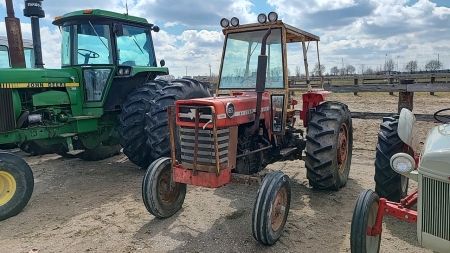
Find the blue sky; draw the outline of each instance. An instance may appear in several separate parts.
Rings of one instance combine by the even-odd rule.
[[[319,45],[321,63],[325,66],[327,72],[334,66],[352,64],[359,73],[361,67],[377,69],[384,64],[385,59],[393,59],[401,71],[408,61],[417,60],[421,69],[428,60],[437,59],[438,55],[445,68],[450,68],[450,1],[446,0],[258,0],[218,0],[214,1],[194,0],[185,1],[173,0],[128,0],[129,14],[143,17],[160,27],[161,31],[154,35],[155,44],[158,61],[163,58],[174,76],[184,76],[187,68],[188,75],[209,75],[209,63],[213,73],[218,73],[223,42],[223,37],[219,23],[221,18],[239,17],[241,24],[255,22],[258,14],[276,11],[284,22],[313,33],[321,37]],[[48,68],[58,68],[60,64],[60,32],[51,23],[55,16],[81,9],[98,8],[125,13],[125,0],[98,1],[86,0],[44,0],[43,5],[46,16],[41,22],[44,62]],[[14,1],[16,16],[21,18],[24,38],[31,38],[31,30],[28,18],[22,17],[24,0]],[[289,49],[289,68],[292,74],[297,66],[303,67],[298,46]],[[316,61],[315,47],[310,47],[309,62],[313,67]],[[4,19],[0,19],[0,35],[5,35]],[[0,3],[0,13],[7,16],[3,0]]]

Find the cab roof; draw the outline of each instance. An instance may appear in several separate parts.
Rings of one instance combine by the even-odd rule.
[[[80,10],[68,13],[61,16],[56,17],[52,24],[57,25],[61,25],[65,22],[69,21],[85,19],[111,19],[128,22],[139,23],[147,26],[152,26],[154,25],[149,23],[146,19],[139,17],[103,10],[97,9],[89,9],[85,10]]]
[[[277,21],[262,23],[256,23],[241,25],[235,27],[231,26],[227,27],[222,30],[223,34],[239,32],[250,31],[262,29],[267,29],[270,27],[274,28],[277,27],[284,27],[286,30],[286,43],[297,42],[301,42],[303,37],[305,38],[305,42],[312,41],[320,41],[320,37],[318,36],[282,22],[282,20],[277,20]]]

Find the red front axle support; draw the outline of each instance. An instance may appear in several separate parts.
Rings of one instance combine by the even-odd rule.
[[[373,227],[368,226],[366,231],[367,235],[372,236],[378,236],[382,231],[382,226],[383,216],[386,215],[392,216],[402,220],[405,220],[412,223],[417,223],[417,211],[411,210],[410,208],[417,203],[418,194],[418,190],[416,190],[404,198],[400,200],[400,203],[388,201],[384,198],[380,198],[378,210],[376,219],[375,223]]]

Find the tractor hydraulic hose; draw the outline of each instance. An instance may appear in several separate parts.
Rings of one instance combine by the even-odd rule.
[[[262,95],[265,90],[266,75],[267,67],[267,55],[265,55],[266,51],[267,38],[271,33],[271,29],[270,27],[264,35],[262,39],[261,49],[261,53],[258,57],[257,77],[256,80],[256,91],[257,95],[256,108],[255,122],[251,129],[249,130],[249,134],[253,134],[257,130],[259,126],[262,102]]]

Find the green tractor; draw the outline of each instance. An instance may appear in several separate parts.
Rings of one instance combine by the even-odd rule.
[[[31,17],[36,68],[18,68],[0,69],[0,144],[17,144],[30,153],[38,153],[45,148],[64,157],[77,157],[84,160],[101,160],[117,154],[122,150],[132,163],[144,169],[153,161],[161,157],[170,155],[170,141],[167,114],[167,107],[179,99],[208,97],[212,94],[206,86],[192,79],[177,79],[170,82],[159,80],[158,76],[168,75],[169,71],[162,59],[157,67],[151,31],[158,32],[159,28],[149,23],[143,18],[96,9],[75,11],[55,18],[53,24],[59,27],[62,36],[60,69],[47,69],[43,68],[38,18],[45,17],[40,0],[25,0],[24,16]],[[33,174],[28,164],[19,156],[0,150],[0,221],[19,214],[27,204],[32,194],[34,186]]]

